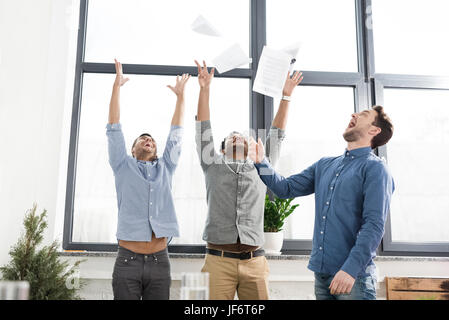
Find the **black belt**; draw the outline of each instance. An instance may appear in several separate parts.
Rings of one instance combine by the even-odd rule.
[[[229,252],[218,250],[206,248],[206,253],[209,254],[222,257],[234,258],[236,259],[245,260],[253,258],[253,257],[264,256],[265,252],[263,249],[259,249],[255,251],[248,252],[236,253]]]

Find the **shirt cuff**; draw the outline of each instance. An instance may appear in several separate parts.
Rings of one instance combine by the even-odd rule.
[[[173,138],[175,137],[179,138],[182,137],[182,136],[184,132],[184,128],[182,126],[176,125],[171,125],[170,130],[169,136]]]
[[[359,266],[359,264],[350,257],[345,261],[345,262],[341,268],[341,270],[347,273],[352,277],[355,279],[356,279],[361,271],[361,266]]]
[[[106,127],[107,131],[120,131],[121,129],[121,124],[119,123],[107,123]]]
[[[272,125],[270,129],[270,134],[268,135],[276,137],[281,141],[283,141],[286,135],[285,132],[285,130]]]
[[[254,165],[257,169],[264,168],[270,168],[271,166],[271,165],[267,158],[265,156],[262,161],[259,163],[254,163]]]
[[[199,127],[207,129],[211,127],[211,123],[210,120],[205,120],[201,121],[199,120],[195,120],[196,122],[196,126],[198,127],[199,125]]]

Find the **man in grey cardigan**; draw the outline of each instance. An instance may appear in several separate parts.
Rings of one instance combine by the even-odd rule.
[[[232,132],[222,141],[220,153],[215,152],[213,137],[211,130],[209,100],[210,84],[214,76],[214,67],[209,73],[203,60],[203,67],[196,61],[198,69],[198,79],[200,88],[196,126],[196,143],[201,166],[205,176],[208,208],[208,214],[203,239],[207,242],[206,257],[202,272],[210,273],[210,299],[229,300],[233,299],[237,290],[239,299],[247,300],[268,299],[268,265],[262,249],[260,249],[264,242],[263,234],[264,202],[266,187],[259,178],[257,171],[251,161],[247,159],[248,141],[243,135],[237,132]],[[288,74],[283,90],[283,97],[267,137],[267,157],[274,166],[279,157],[281,143],[284,138],[290,98],[295,88],[302,80],[301,72],[296,72],[292,77]]]

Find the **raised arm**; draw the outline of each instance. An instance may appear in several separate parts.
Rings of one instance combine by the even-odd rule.
[[[177,75],[175,86],[167,85],[167,86],[177,97],[176,105],[174,113],[172,118],[170,131],[168,136],[163,155],[163,159],[164,159],[168,169],[173,172],[176,169],[181,152],[181,145],[183,133],[183,129],[182,127],[184,119],[184,111],[185,107],[184,98],[184,93],[185,85],[191,76],[187,74],[183,74],[181,77]]]
[[[177,75],[175,86],[167,85],[176,96],[177,98],[175,110],[172,119],[171,126],[183,126],[184,116],[185,104],[184,97],[184,93],[185,85],[190,78],[190,74],[183,74],[181,77]]]
[[[198,68],[198,81],[200,86],[200,90],[198,103],[198,107],[196,119],[196,133],[195,137],[197,153],[199,157],[200,163],[204,173],[214,161],[218,155],[215,151],[213,138],[210,121],[209,94],[210,85],[214,75],[214,68],[212,68],[210,74],[207,70],[207,67],[205,61],[203,61],[203,68],[195,59],[195,62]]]
[[[210,120],[209,96],[210,84],[214,76],[214,68],[212,68],[210,74],[207,70],[207,67],[205,61],[203,61],[203,68],[195,59],[195,62],[198,68],[198,80],[200,87],[197,115],[197,121],[203,121]]]
[[[121,166],[125,162],[126,156],[126,149],[124,137],[121,129],[120,118],[120,89],[129,79],[123,77],[122,64],[115,59],[116,78],[114,82],[110,104],[109,109],[109,118],[106,132],[108,140],[108,148],[109,162],[113,170],[114,174],[116,174]]]
[[[108,124],[120,123],[120,89],[130,78],[123,78],[123,71],[121,63],[114,59],[115,63],[116,74],[116,78],[114,82],[113,87],[109,110],[109,117]]]
[[[273,118],[272,126],[280,129],[285,130],[287,122],[289,105],[289,100],[281,99],[278,110],[274,119]],[[302,72],[296,71],[291,78],[290,76],[290,72],[288,73],[286,81],[284,85],[283,92],[283,97],[291,97],[295,88],[300,84],[303,79]]]
[[[266,155],[270,163],[275,166],[278,161],[280,157],[281,144],[285,137],[285,130],[287,122],[289,106],[289,100],[294,90],[299,84],[303,79],[301,72],[297,71],[291,77],[289,72],[287,78],[284,85],[283,92],[283,99],[281,99],[279,107],[274,119],[273,120],[272,125],[267,135],[266,146]]]

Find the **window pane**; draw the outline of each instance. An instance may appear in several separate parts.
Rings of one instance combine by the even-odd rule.
[[[385,89],[384,94],[386,111],[391,117],[395,127],[394,135],[387,147],[388,155],[388,163],[395,181],[396,189],[393,195],[391,205],[392,237],[393,241],[425,242],[436,241],[449,242],[449,186],[447,182],[449,178],[449,91]]]
[[[85,74],[80,124],[74,212],[73,242],[99,242],[116,243],[117,203],[113,174],[108,162],[106,131],[105,127],[108,117],[109,103],[114,75]],[[203,244],[202,236],[207,210],[204,177],[200,167],[194,141],[195,131],[195,117],[199,92],[196,78],[192,78],[186,86],[186,110],[182,153],[173,180],[173,193],[181,237],[173,239],[172,243],[193,244]],[[162,154],[168,134],[176,100],[174,95],[165,85],[174,83],[176,77],[162,76],[131,76],[131,80],[121,90],[121,121],[128,153],[135,138],[143,132],[151,133],[158,144],[158,154]],[[222,138],[233,129],[248,133],[249,121],[249,80],[215,78],[211,90],[211,120],[217,149]]]
[[[372,9],[376,72],[381,73],[436,75],[449,75],[449,65],[447,61],[449,54],[449,47],[447,39],[449,32],[449,20],[447,16],[449,9],[449,1],[445,0],[397,0],[393,1],[381,0],[372,0]]]
[[[234,42],[238,42],[248,55],[249,49],[249,1],[235,0],[220,1],[216,0],[166,0],[162,1],[148,0],[96,0],[89,3],[86,50],[85,60],[91,62],[111,62],[115,58],[119,58],[122,63],[130,63],[164,65],[194,65],[194,59],[200,60],[204,59],[209,62]],[[191,24],[199,14],[203,15],[211,24],[223,34],[223,38],[201,35],[191,30]]]
[[[286,176],[299,173],[323,157],[328,156],[338,156],[344,153],[346,145],[342,135],[354,111],[354,92],[352,88],[321,87],[313,87],[299,86],[295,91],[289,110],[289,116],[285,139],[282,146],[281,155],[277,168],[279,173]],[[314,194],[309,196],[296,198],[292,203],[300,205],[288,219],[284,229],[285,239],[312,239],[315,213]],[[276,100],[275,106],[279,106],[279,100]]]
[[[322,71],[338,71],[357,72],[357,54],[356,31],[355,4],[354,0],[317,0],[313,1],[307,0],[267,0],[267,45],[280,49],[298,41],[302,41],[302,46],[297,56],[296,69]]]

